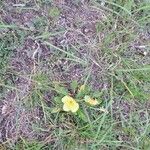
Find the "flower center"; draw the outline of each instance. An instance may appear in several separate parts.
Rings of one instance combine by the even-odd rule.
[[[73,107],[74,106],[74,102],[73,101],[69,101],[68,104],[69,107]]]

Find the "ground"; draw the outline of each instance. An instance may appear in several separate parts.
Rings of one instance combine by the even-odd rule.
[[[86,0],[0,0],[0,149],[20,150],[21,149],[25,150],[78,149],[88,150],[92,149],[97,150],[150,150],[150,14],[150,2],[147,0]],[[68,94],[72,97],[79,103],[79,110],[75,113],[64,111],[61,99]],[[84,101],[84,97],[91,97],[99,103],[95,106],[91,106]]]

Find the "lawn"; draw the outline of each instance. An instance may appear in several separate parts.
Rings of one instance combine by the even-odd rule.
[[[150,0],[44,0],[0,0],[0,150],[95,150],[150,150]]]

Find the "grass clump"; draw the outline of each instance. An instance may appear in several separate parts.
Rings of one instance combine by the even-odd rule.
[[[8,2],[0,2],[2,10],[0,20],[0,77],[0,137],[1,147],[4,149],[33,149],[45,150],[50,149],[105,149],[148,150],[150,146],[150,121],[149,117],[150,113],[149,107],[150,89],[150,67],[149,52],[150,48],[149,41],[149,13],[150,3],[147,1],[133,1],[135,0],[122,1],[92,0],[88,2],[78,1],[56,1],[50,0],[30,2],[23,2],[23,4],[16,4],[8,0]]]

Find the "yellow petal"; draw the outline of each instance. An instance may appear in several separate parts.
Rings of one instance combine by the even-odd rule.
[[[63,109],[64,111],[68,111],[75,112],[79,109],[79,105],[72,97],[68,96],[64,96],[62,99],[63,104],[64,102]]]
[[[67,112],[71,110],[70,109],[65,103],[63,106],[63,110]]]
[[[79,108],[79,104],[77,103],[76,102],[72,108],[71,107],[71,112],[75,113]]]
[[[73,98],[67,95],[62,98],[62,102],[65,103],[70,100],[75,100]]]
[[[89,104],[94,106],[99,104],[97,100],[91,99],[87,101]]]
[[[85,94],[84,100],[87,102],[90,98],[91,100],[90,96],[86,95]]]
[[[96,99],[92,99],[91,97],[86,95],[84,98],[86,103],[87,102],[89,104],[94,106],[99,104],[99,103]]]

